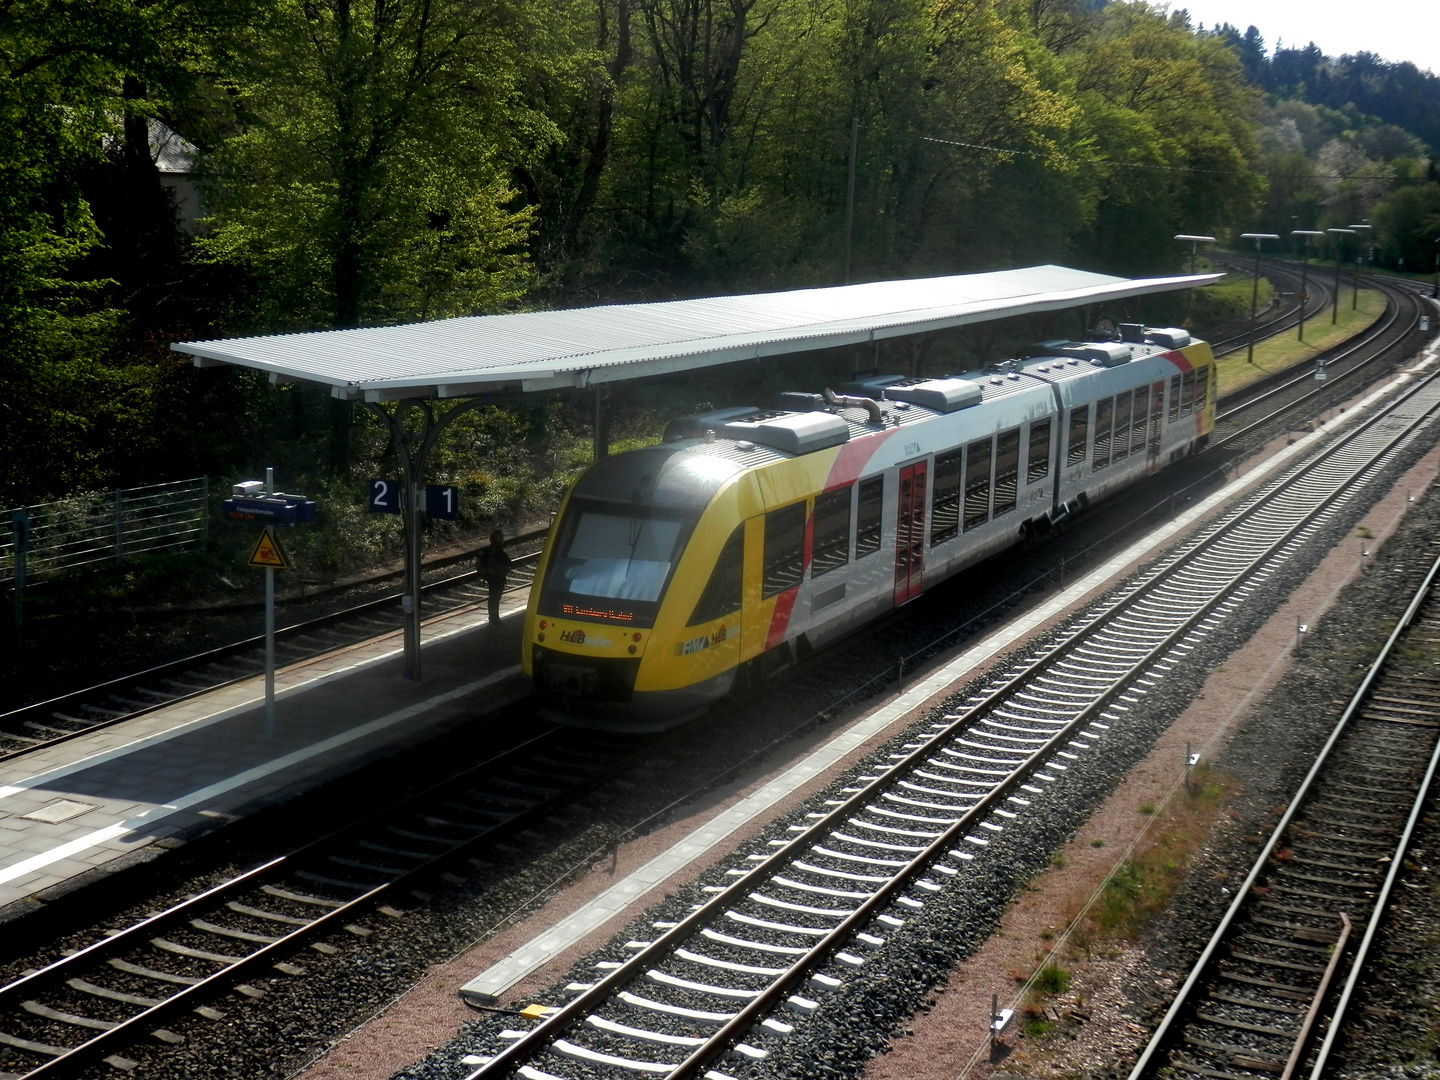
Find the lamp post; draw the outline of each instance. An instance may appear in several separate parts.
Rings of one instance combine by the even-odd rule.
[[[1196,273],[1196,262],[1199,243],[1215,243],[1215,237],[1206,235],[1176,234],[1173,239],[1191,243],[1191,259],[1190,272],[1192,276]]]
[[[1440,299],[1440,236],[1436,236],[1434,243],[1435,244],[1434,267],[1434,274],[1435,280],[1432,295],[1433,298]]]
[[[1352,303],[1352,310],[1358,310],[1358,293],[1361,264],[1364,250],[1361,241],[1357,240],[1355,256],[1355,269],[1353,282]],[[1372,228],[1371,224],[1361,222],[1361,224],[1354,224],[1350,226],[1351,230],[1368,238],[1369,232]]]
[[[1214,243],[1216,239],[1212,236],[1192,234],[1175,234],[1174,239],[1178,241],[1189,242],[1191,246],[1190,272],[1193,277],[1196,272],[1196,263],[1199,243]],[[1189,292],[1187,315],[1185,321],[1186,328],[1193,326],[1193,309],[1195,292],[1192,288]]]
[[[1303,336],[1308,298],[1308,260],[1310,253],[1310,240],[1315,237],[1323,238],[1326,233],[1316,230],[1300,230],[1296,229],[1292,231],[1292,237],[1303,238],[1304,245],[1302,263],[1302,287],[1300,297],[1300,303],[1298,327],[1298,340],[1303,341]]]
[[[1250,323],[1249,343],[1247,353],[1247,363],[1253,364],[1253,354],[1255,339],[1256,321],[1258,302],[1258,283],[1260,268],[1260,257],[1263,240],[1280,240],[1279,234],[1243,233],[1241,239],[1253,239],[1255,243],[1255,259],[1252,292],[1252,307]]]
[[[1340,277],[1343,248],[1342,235],[1357,235],[1353,229],[1332,227],[1325,231],[1336,235],[1335,274],[1334,297],[1332,311],[1332,325],[1338,321],[1338,310],[1340,287]]]

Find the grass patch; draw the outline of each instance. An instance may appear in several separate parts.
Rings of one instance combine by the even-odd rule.
[[[1374,289],[1361,288],[1358,310],[1352,310],[1349,291],[1343,290],[1338,322],[1332,325],[1329,311],[1306,320],[1304,342],[1298,341],[1296,330],[1288,330],[1275,337],[1256,343],[1253,364],[1248,364],[1244,348],[1217,360],[1219,393],[1223,396],[1294,365],[1312,359],[1322,351],[1367,328],[1381,316],[1385,309],[1385,298]]]
[[[1037,993],[1053,996],[1064,993],[1069,989],[1071,981],[1070,973],[1062,967],[1052,962],[1047,964],[1039,970],[1032,988]]]
[[[1165,825],[1123,862],[1104,886],[1098,901],[1071,939],[1088,955],[1094,944],[1103,939],[1135,939],[1148,919],[1166,908],[1185,878],[1194,852],[1199,849],[1233,787],[1230,779],[1202,764],[1191,771],[1189,788],[1181,790],[1167,808]],[[1147,803],[1142,812],[1154,813],[1157,808]]]
[[[1231,271],[1224,278],[1214,284],[1192,291],[1189,325],[1212,326],[1221,325],[1248,317],[1252,300],[1252,276]],[[1271,281],[1261,276],[1257,306],[1262,311],[1268,308],[1274,295]]]
[[[1026,1037],[1032,1039],[1041,1038],[1051,1033],[1055,1028],[1055,1023],[1038,1010],[1033,1012],[1027,1010],[1024,1017],[1023,1030]]]
[[[1071,987],[1071,976],[1068,970],[1053,962],[1047,963],[1036,972],[1028,990],[1022,1012],[1023,1022],[1022,1027],[1025,1038],[1038,1039],[1047,1036],[1056,1028],[1056,1022],[1052,1015],[1047,1014],[1045,1006],[1047,999],[1066,993]]]

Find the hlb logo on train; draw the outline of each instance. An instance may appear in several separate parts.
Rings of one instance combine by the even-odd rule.
[[[725,641],[728,635],[728,629],[722,623],[714,632],[684,641],[678,647],[678,655],[687,655],[719,645]]]
[[[606,647],[612,643],[610,639],[606,638],[587,637],[586,633],[583,629],[563,630],[560,635],[560,642],[575,645],[590,645],[596,647]]]

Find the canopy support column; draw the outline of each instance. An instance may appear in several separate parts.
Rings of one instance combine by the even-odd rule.
[[[593,386],[591,391],[592,402],[593,452],[596,461],[608,456],[608,421],[604,412],[603,384]]]
[[[434,402],[409,397],[402,400],[389,412],[379,403],[366,402],[364,406],[390,430],[402,473],[405,567],[402,600],[404,640],[404,676],[418,682],[421,678],[421,590],[422,578],[421,545],[424,479],[430,458],[441,434],[453,420],[483,403],[475,398],[463,401],[437,417]],[[411,414],[419,418],[419,424],[407,423]]]

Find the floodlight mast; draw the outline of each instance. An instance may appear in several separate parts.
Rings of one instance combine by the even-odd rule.
[[[1336,258],[1334,293],[1332,312],[1332,325],[1338,322],[1338,311],[1340,287],[1340,278],[1343,247],[1342,237],[1346,235],[1356,235],[1355,230],[1351,228],[1329,227],[1325,232],[1336,235]]]
[[[1216,238],[1212,236],[1191,234],[1176,234],[1172,239],[1191,243],[1191,275],[1194,276],[1196,272],[1196,262],[1199,243],[1216,243]]]
[[[1302,283],[1298,321],[1298,340],[1303,341],[1303,334],[1306,315],[1306,304],[1308,300],[1308,260],[1310,256],[1310,240],[1315,237],[1324,238],[1325,232],[1317,230],[1302,230],[1296,229],[1292,231],[1292,237],[1301,237],[1304,241],[1304,250],[1302,262]]]
[[[1355,266],[1353,282],[1352,303],[1352,310],[1358,310],[1358,296],[1363,248],[1361,242],[1357,240],[1355,258]],[[1366,222],[1349,226],[1351,230],[1368,238],[1369,232],[1373,227]]]
[[[1252,285],[1252,306],[1247,357],[1247,363],[1254,364],[1253,360],[1258,302],[1258,283],[1260,271],[1260,259],[1263,240],[1280,240],[1279,234],[1243,233],[1241,239],[1254,239],[1256,252]]]

